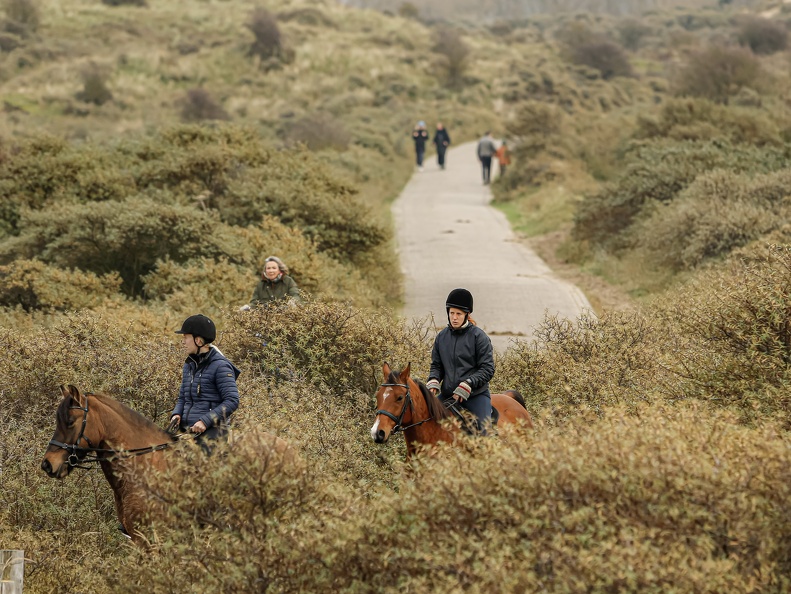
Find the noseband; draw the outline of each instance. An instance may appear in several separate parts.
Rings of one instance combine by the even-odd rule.
[[[90,393],[85,393],[85,407],[75,406],[68,406],[69,410],[83,410],[83,417],[80,432],[74,444],[67,444],[53,439],[49,441],[49,445],[53,445],[69,452],[67,462],[72,467],[89,469],[89,466],[79,465],[95,462],[107,461],[111,458],[103,454],[111,454],[113,458],[128,458],[164,449],[170,446],[172,442],[141,448],[125,450],[95,448],[89,438],[84,435],[89,410],[88,397],[94,395]],[[87,443],[88,447],[78,445],[83,439]],[[94,454],[94,458],[85,458],[88,453]]]
[[[405,401],[400,413],[397,417],[388,411],[377,409],[374,416],[383,415],[391,419],[396,423],[392,431],[394,433],[401,431],[405,431],[410,428],[420,425],[432,419],[431,417],[404,427],[402,423],[408,406],[411,409],[414,416],[414,409],[411,396],[410,389],[408,384],[390,383],[384,383],[379,386],[382,387],[402,387],[406,389]]]

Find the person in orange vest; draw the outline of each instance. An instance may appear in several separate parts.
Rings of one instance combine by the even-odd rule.
[[[503,140],[500,146],[495,153],[498,160],[500,176],[504,175],[506,169],[511,163],[511,156],[510,151],[505,140]]]

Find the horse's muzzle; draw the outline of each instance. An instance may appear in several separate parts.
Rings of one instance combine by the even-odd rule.
[[[43,471],[51,478],[63,478],[69,474],[70,468],[68,464],[62,464],[56,469],[53,468],[49,460],[45,458],[42,462],[40,466]]]

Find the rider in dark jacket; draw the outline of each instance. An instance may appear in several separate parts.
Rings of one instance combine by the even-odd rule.
[[[186,319],[177,333],[183,335],[182,343],[188,355],[183,367],[182,380],[176,405],[171,416],[171,429],[179,428],[199,435],[198,440],[207,452],[211,450],[205,441],[219,438],[227,433],[228,421],[232,413],[238,408],[239,398],[236,380],[241,372],[214,346],[209,344],[217,337],[214,323],[208,317],[198,314]]]
[[[491,395],[489,389],[489,383],[495,372],[493,349],[489,338],[484,331],[470,321],[469,315],[473,310],[473,298],[470,292],[465,289],[454,289],[448,296],[446,303],[449,325],[438,333],[432,351],[432,359],[427,387],[434,395],[438,394],[444,404],[453,399],[476,417],[476,430],[484,435],[491,420]]]

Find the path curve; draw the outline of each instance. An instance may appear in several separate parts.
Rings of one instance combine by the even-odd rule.
[[[490,205],[492,197],[488,186],[482,185],[481,172],[476,155],[476,143],[466,143],[448,151],[446,169],[440,171],[434,156],[427,160],[424,172],[416,172],[392,206],[400,261],[405,287],[403,315],[409,318],[424,318],[431,314],[439,328],[447,324],[444,300],[452,288],[465,287],[474,295],[474,319],[489,335],[495,348],[501,353],[515,340],[531,340],[537,326],[547,313],[575,319],[582,313],[592,309],[583,293],[575,286],[557,278],[543,260],[515,236],[504,214]]]

